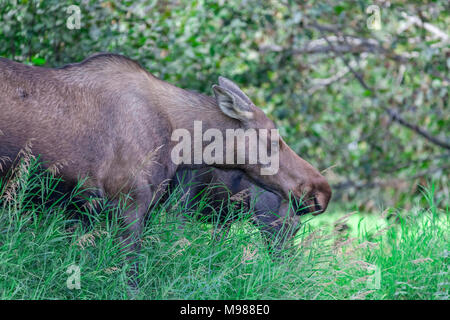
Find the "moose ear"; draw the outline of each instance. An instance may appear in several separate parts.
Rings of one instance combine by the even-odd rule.
[[[230,90],[218,85],[213,85],[212,88],[216,98],[219,107],[223,113],[230,117],[244,122],[253,119],[253,112],[250,105],[243,100],[240,96]]]
[[[247,96],[239,87],[239,86],[229,79],[226,78],[222,76],[219,76],[218,81],[220,86],[227,89],[231,91],[235,94],[237,95],[247,103],[250,105],[254,104],[252,102]]]

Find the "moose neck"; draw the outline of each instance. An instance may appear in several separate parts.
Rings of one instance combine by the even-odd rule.
[[[159,103],[166,111],[172,126],[172,130],[181,129],[187,129],[193,136],[194,132],[194,122],[201,122],[203,131],[210,129],[217,129],[224,133],[226,129],[236,129],[240,127],[240,122],[225,115],[218,106],[215,98],[191,91],[186,90],[170,85],[169,88],[165,82],[165,87],[162,94],[159,98]]]
[[[179,131],[183,137],[187,134],[191,137],[191,160],[189,164],[183,164],[182,167],[201,167],[212,164],[204,161],[203,156],[200,163],[195,158],[199,159],[198,154],[202,150],[212,142],[206,138],[203,141],[203,134],[211,129],[220,135],[225,138],[227,129],[238,129],[242,125],[239,121],[225,115],[218,106],[215,98],[194,92],[185,90],[165,83],[164,90],[159,90],[158,103],[167,115],[172,126],[172,132]],[[226,143],[223,139],[223,154],[225,157],[226,151]],[[226,166],[224,167],[235,167],[234,165]]]

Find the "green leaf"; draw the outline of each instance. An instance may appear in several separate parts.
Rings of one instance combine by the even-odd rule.
[[[43,58],[37,57],[33,57],[32,59],[32,63],[35,65],[40,66],[45,64],[46,62],[47,61]]]
[[[366,98],[367,97],[372,96],[372,91],[370,90],[365,90],[363,94]]]
[[[339,14],[345,10],[344,6],[338,5],[339,6],[335,6],[334,9],[335,13],[339,15]]]

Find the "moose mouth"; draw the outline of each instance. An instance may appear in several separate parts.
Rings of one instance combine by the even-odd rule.
[[[316,197],[314,195],[312,199],[304,200],[303,201],[294,199],[292,202],[293,209],[296,214],[296,215],[301,216],[308,214],[308,213],[312,213],[312,215],[318,215],[323,212],[323,211]]]

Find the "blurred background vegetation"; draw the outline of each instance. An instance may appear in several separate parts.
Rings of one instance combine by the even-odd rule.
[[[30,64],[52,67],[79,61],[96,52],[107,51],[124,54],[138,61],[153,74],[178,86],[211,94],[211,86],[220,74],[233,79],[275,121],[288,144],[300,155],[324,172],[334,188],[334,202],[350,203],[362,210],[378,210],[387,206],[399,206],[409,209],[420,196],[420,186],[436,180],[438,187],[436,194],[442,207],[448,206],[450,138],[449,129],[450,5],[448,1],[400,1],[374,0],[322,1],[202,0],[73,1],[48,0],[44,1],[0,1],[0,56]],[[80,9],[80,28],[69,29],[67,25],[74,22],[72,4]]]

